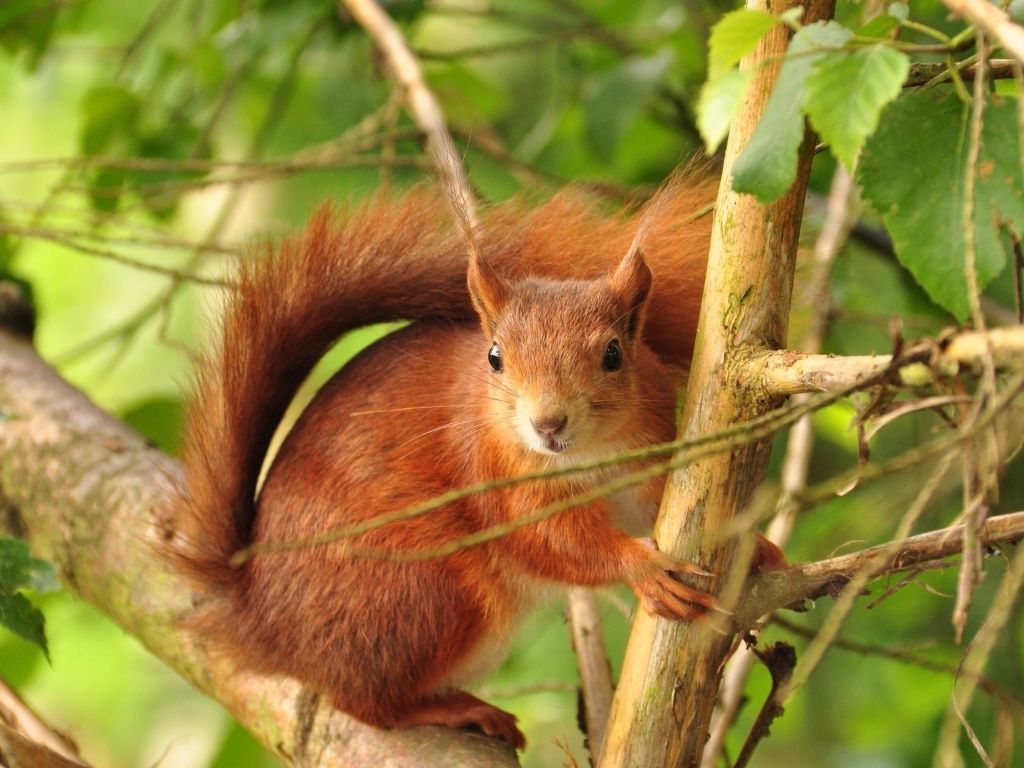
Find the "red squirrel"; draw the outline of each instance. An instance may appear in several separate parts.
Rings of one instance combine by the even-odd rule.
[[[712,598],[673,577],[700,569],[672,559],[638,535],[654,521],[664,478],[587,503],[443,557],[402,558],[517,519],[639,467],[642,463],[501,487],[343,541],[255,555],[236,567],[231,558],[251,545],[301,540],[409,507],[461,486],[578,463],[674,439],[676,391],[692,351],[712,217],[692,216],[714,199],[714,184],[698,182],[668,188],[639,249],[631,247],[637,220],[592,213],[577,195],[564,195],[533,209],[510,203],[488,213],[480,230],[480,258],[469,263],[443,198],[422,190],[397,201],[371,203],[342,218],[331,208],[320,209],[302,232],[242,267],[227,307],[219,342],[199,363],[196,387],[189,404],[183,453],[186,483],[176,523],[175,563],[202,596],[190,625],[242,668],[293,677],[327,696],[335,707],[364,722],[386,728],[432,725],[476,728],[521,750],[526,742],[512,715],[461,689],[500,663],[519,620],[556,585],[628,584],[648,612],[679,620],[699,619],[713,604]],[[268,446],[297,388],[338,336],[361,325],[397,319],[417,321],[369,346],[324,385],[287,435],[256,493]],[[394,559],[357,553],[353,547],[396,553]]]

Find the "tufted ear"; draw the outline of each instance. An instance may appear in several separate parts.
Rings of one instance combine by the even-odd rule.
[[[632,247],[612,275],[610,283],[612,291],[616,298],[627,321],[627,329],[630,339],[638,336],[643,326],[647,302],[653,280],[652,274],[638,247]]]
[[[470,259],[467,277],[469,291],[473,305],[479,316],[485,332],[489,337],[493,338],[497,323],[509,299],[510,291],[508,283],[501,277],[482,259],[474,257]]]

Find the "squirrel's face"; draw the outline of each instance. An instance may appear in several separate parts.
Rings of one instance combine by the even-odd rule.
[[[486,357],[491,410],[498,428],[508,431],[526,450],[576,463],[630,447],[629,435],[638,410],[654,405],[638,402],[638,357],[642,357],[641,338],[644,302],[650,283],[650,274],[640,258],[639,269],[630,264],[630,274],[622,277],[623,266],[610,278],[588,281],[557,281],[529,279],[511,283],[488,274],[470,283],[489,344],[481,344],[481,355]]]

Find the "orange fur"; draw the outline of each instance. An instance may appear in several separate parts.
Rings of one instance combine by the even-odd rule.
[[[440,197],[420,190],[397,202],[377,201],[342,218],[327,207],[317,212],[302,233],[242,269],[225,317],[220,343],[199,365],[197,388],[190,404],[185,445],[186,484],[172,559],[202,594],[192,626],[239,665],[272,674],[288,674],[327,694],[336,707],[377,727],[474,726],[521,749],[525,741],[512,716],[458,689],[500,662],[515,625],[551,585],[627,582],[647,610],[676,619],[699,618],[713,601],[672,577],[697,570],[659,553],[650,540],[630,537],[653,522],[663,479],[573,508],[483,544],[425,560],[407,557],[495,525],[508,523],[642,465],[620,467],[492,490],[342,542],[256,556],[234,569],[230,557],[251,544],[303,539],[413,505],[456,487],[606,456],[674,438],[675,384],[692,351],[711,217],[677,224],[713,198],[710,183],[668,188],[639,253],[629,251],[637,220],[596,214],[570,193],[531,210],[512,203],[487,213],[481,236],[482,263],[467,267],[463,248]],[[331,342],[351,328],[395,318],[419,321],[367,348],[322,388],[286,438],[255,500],[258,476],[272,435],[300,383]],[[355,554],[350,546],[388,551],[398,559]]]

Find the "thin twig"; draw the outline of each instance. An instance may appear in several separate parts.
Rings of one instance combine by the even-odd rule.
[[[83,765],[77,746],[69,737],[55,730],[49,725],[31,708],[17,694],[4,680],[0,679],[0,722],[6,725],[32,742],[71,761],[76,765]],[[4,757],[3,750],[0,750],[0,763]]]
[[[398,27],[374,0],[338,0],[341,4],[370,36],[387,62],[393,78],[403,90],[407,106],[412,117],[428,138],[432,157],[446,193],[456,214],[460,228],[472,230],[478,225],[472,194],[454,146],[451,140],[443,113],[434,95],[425,82],[419,64]]]
[[[920,669],[954,677],[958,674],[962,677],[967,674],[956,664],[931,659],[914,652],[914,647],[894,648],[853,641],[840,637],[835,639],[832,647],[866,656],[874,656],[888,659]],[[1012,692],[1001,687],[992,678],[985,675],[979,675],[977,679],[978,686],[989,695],[1020,714],[1024,714],[1024,701]],[[789,620],[778,614],[774,614],[770,623],[790,633],[809,640],[814,637],[815,631]]]
[[[227,284],[223,280],[203,277],[189,270],[181,270],[137,260],[112,250],[88,245],[71,236],[66,235],[58,231],[39,227],[24,227],[10,226],[0,223],[0,234],[8,233],[53,242],[85,255],[99,257],[138,270],[153,273],[180,281],[190,282],[195,284],[222,288]],[[196,247],[205,251],[202,245]]]
[[[381,557],[389,559],[423,559],[444,556],[464,548],[489,541],[573,507],[585,504],[639,484],[712,455],[731,451],[742,445],[771,435],[805,415],[835,402],[856,390],[885,380],[887,371],[879,371],[846,390],[818,395],[804,404],[783,406],[749,421],[694,438],[656,445],[572,466],[557,467],[514,477],[499,478],[452,490],[414,506],[378,515],[369,520],[311,537],[254,544],[236,553],[231,562],[237,568],[256,555],[319,546],[352,538],[392,523],[411,519],[470,496],[535,480],[542,480],[598,470],[676,453],[672,459],[609,480],[580,495],[554,503],[514,520],[467,535],[430,550],[400,553],[352,548],[347,551],[354,556]],[[971,428],[907,451],[884,464],[860,467],[809,489],[801,498],[804,503],[831,497],[837,484],[847,482],[851,474],[863,480],[890,475],[942,455],[974,436],[977,429],[987,427],[1021,390],[1024,381],[1020,376],[1008,385],[1006,393],[995,407]]]
[[[1014,22],[1004,10],[986,0],[940,0],[953,12],[965,18],[982,30],[999,41],[1010,54],[1020,61],[1024,63],[1024,28]]]

